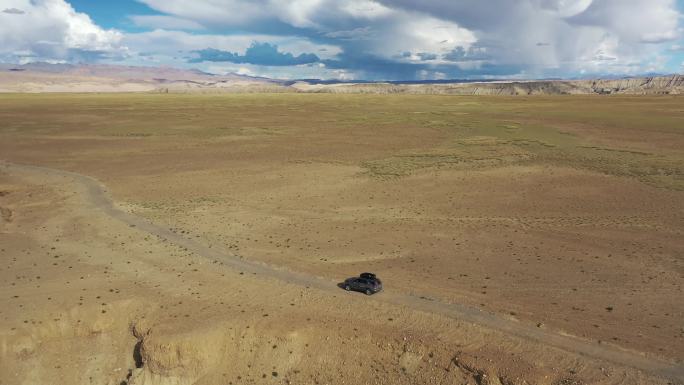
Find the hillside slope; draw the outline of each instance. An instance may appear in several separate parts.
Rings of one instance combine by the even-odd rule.
[[[195,70],[186,70],[162,67],[138,67],[103,65],[59,65],[39,63],[19,66],[0,65],[0,93],[34,93],[69,92],[78,93],[101,92],[174,92],[178,93],[193,92],[238,92],[247,91],[256,92],[271,91],[275,88],[279,88],[279,83],[268,79],[231,74],[225,75],[214,75]]]
[[[601,80],[574,80],[560,81],[554,80],[542,81],[457,83],[441,84],[397,84],[383,83],[316,85],[300,82],[291,86],[299,91],[308,92],[345,93],[373,93],[386,94],[395,93],[420,94],[490,95],[559,95],[574,94],[578,95],[599,94],[628,94],[641,95],[680,94],[684,93],[684,75],[672,75],[670,76],[632,78]]]

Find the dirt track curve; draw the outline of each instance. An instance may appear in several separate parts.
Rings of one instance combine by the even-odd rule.
[[[368,299],[406,306],[416,310],[435,313],[477,324],[484,327],[502,332],[591,358],[603,360],[655,374],[684,384],[684,364],[671,362],[637,352],[578,338],[504,318],[496,314],[460,304],[444,302],[436,299],[392,291],[391,280],[385,279],[387,289],[381,294]],[[132,227],[160,238],[164,241],[183,247],[203,257],[221,262],[225,266],[247,272],[270,277],[286,282],[335,293],[339,290],[335,281],[283,269],[273,266],[246,260],[220,247],[205,245],[198,241],[186,238],[154,223],[118,208],[111,199],[105,186],[94,178],[71,172],[37,166],[22,165],[5,163],[6,170],[15,173],[36,172],[69,178],[84,188],[84,205],[125,223]]]

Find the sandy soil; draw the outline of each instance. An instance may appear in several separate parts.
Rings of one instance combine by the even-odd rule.
[[[60,376],[65,383],[185,384],[286,382],[299,383],[554,383],[677,383],[676,363],[684,358],[682,232],[684,200],[672,181],[619,175],[604,165],[588,167],[574,161],[449,164],[441,154],[436,164],[415,170],[416,154],[424,154],[464,140],[430,118],[388,124],[373,122],[380,112],[405,107],[369,99],[312,99],[269,100],[269,118],[258,114],[260,99],[249,102],[255,110],[225,111],[208,105],[225,99],[198,99],[205,119],[229,119],[220,136],[192,130],[214,124],[207,121],[180,124],[167,114],[169,126],[137,135],[145,128],[133,124],[119,135],[109,135],[107,124],[96,130],[84,122],[106,117],[114,127],[149,111],[128,102],[82,112],[75,104],[49,104],[62,119],[21,117],[22,109],[5,104],[0,112],[9,124],[0,133],[0,152],[6,160],[74,171],[101,179],[122,210],[145,218],[168,231],[166,238],[151,235],[142,222],[134,227],[87,199],[89,192],[74,177],[4,167],[1,178],[3,291],[1,319],[3,383],[41,383]],[[618,143],[621,149],[635,151],[637,132],[625,124],[567,121],[530,117],[586,140],[580,145]],[[333,286],[341,279],[367,269],[379,273],[389,290],[373,300],[339,291]],[[564,336],[582,346],[644,358],[629,365],[578,356],[572,348],[554,349],[553,336]],[[650,144],[670,164],[676,164],[678,131],[654,124]],[[530,149],[498,145],[496,139],[469,134],[465,145],[493,150],[500,159],[530,156]],[[481,326],[464,312],[440,312],[443,303],[482,310],[498,323]],[[333,121],[338,105],[360,109],[371,120]],[[235,265],[193,250],[223,250],[248,264]],[[371,175],[377,164],[396,170],[412,169],[398,176]],[[519,331],[536,329],[549,339],[547,346]],[[289,277],[309,277],[303,282],[254,269],[268,265]],[[664,368],[641,373],[633,367],[665,362]],[[173,236],[199,244],[203,249],[169,239]],[[122,105],[130,110],[126,115],[112,115]],[[196,111],[180,108],[175,113],[192,114]],[[674,373],[668,381],[653,376]],[[274,122],[287,114],[289,123]],[[516,124],[525,125],[518,111]],[[540,133],[539,140],[556,140]],[[93,378],[84,383],[82,372]]]
[[[1,270],[7,296],[2,299],[2,383],[15,384],[70,383],[137,384],[300,383],[468,383],[491,384],[670,383],[681,376],[681,369],[661,360],[542,331],[537,342],[527,336],[515,337],[521,325],[501,319],[491,328],[460,320],[498,319],[493,315],[469,316],[462,311],[445,312],[430,304],[420,306],[421,297],[403,301],[391,290],[372,299],[338,290],[334,283],[234,259],[229,253],[196,255],[191,250],[200,244],[141,219],[129,224],[129,216],[93,194],[100,186],[83,184],[81,178],[46,170],[5,165],[2,170],[2,191],[12,216],[4,215],[2,254],[8,265]],[[560,350],[548,347],[558,338],[569,341]],[[589,357],[572,354],[574,349]]]

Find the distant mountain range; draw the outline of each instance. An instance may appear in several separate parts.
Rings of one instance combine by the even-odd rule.
[[[197,70],[189,70],[164,67],[139,67],[108,65],[84,65],[33,63],[22,65],[0,64],[0,92],[19,92],[30,93],[55,92],[238,92],[247,90],[257,92],[276,87],[282,88],[282,82],[261,78],[231,74],[225,75],[213,75]]]
[[[0,92],[11,93],[76,92],[145,92],[168,93],[212,93],[269,92],[344,93],[374,93],[381,94],[400,93],[423,94],[492,95],[613,94],[684,94],[684,75],[670,75],[588,80],[573,80],[551,79],[525,81],[509,80],[441,80],[376,82],[368,81],[345,82],[334,80],[304,79],[291,81],[254,77],[236,74],[214,75],[200,71],[162,67],[139,67],[108,65],[85,65],[33,63],[22,65],[0,64]]]

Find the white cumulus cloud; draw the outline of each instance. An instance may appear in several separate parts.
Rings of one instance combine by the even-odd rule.
[[[120,44],[123,36],[120,32],[100,28],[85,14],[76,12],[71,5],[63,0],[1,0],[0,7],[5,9],[0,15],[0,56],[19,61],[34,61],[38,60],[59,61],[66,61],[74,59],[81,59],[85,60],[95,57],[125,55],[126,49]]]

